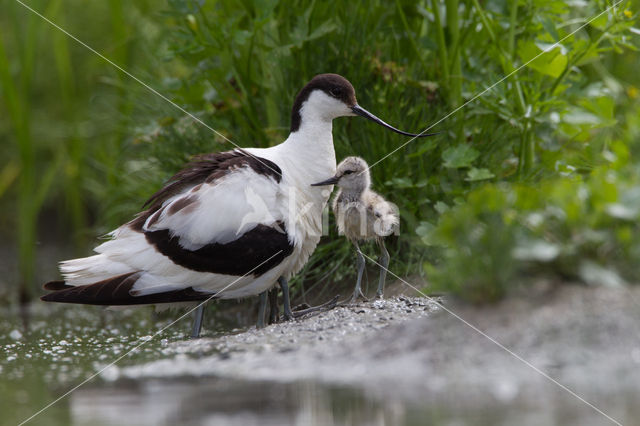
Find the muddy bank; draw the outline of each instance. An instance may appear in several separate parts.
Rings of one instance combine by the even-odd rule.
[[[342,307],[302,321],[273,325],[261,330],[254,329],[225,336],[173,343],[164,348],[166,358],[146,364],[122,368],[112,367],[102,375],[107,379],[177,378],[211,376],[252,381],[295,382],[305,381],[359,387],[372,396],[383,400],[393,398],[442,409],[481,411],[491,407],[495,411],[507,410],[507,420],[513,414],[521,424],[526,424],[527,413],[535,414],[531,424],[554,423],[589,424],[613,424],[598,409],[624,424],[638,424],[640,393],[640,288],[613,289],[561,286],[556,290],[531,297],[520,296],[495,305],[477,308],[445,301],[444,306],[461,317],[457,319],[436,303],[427,299],[401,296],[351,307]],[[496,341],[494,342],[464,323],[462,318]],[[503,344],[512,354],[494,343]],[[567,389],[579,395],[584,401],[571,394]]]

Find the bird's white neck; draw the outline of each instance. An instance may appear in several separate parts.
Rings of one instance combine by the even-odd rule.
[[[336,161],[332,133],[332,120],[318,118],[313,121],[304,116],[299,130],[290,134],[286,141],[281,144],[280,148],[284,154],[282,158],[287,160],[291,169],[295,174],[298,182],[305,185],[310,185],[333,176],[336,168]]]
[[[322,212],[330,195],[330,187],[312,187],[311,184],[319,182],[333,176],[336,170],[336,161],[333,143],[331,119],[308,120],[304,116],[298,131],[292,132],[284,142],[274,147],[261,149],[251,148],[246,150],[257,156],[265,158],[277,164],[282,171],[282,212],[290,238],[300,250],[300,255],[290,270],[294,272],[302,267],[315,248],[322,234]]]

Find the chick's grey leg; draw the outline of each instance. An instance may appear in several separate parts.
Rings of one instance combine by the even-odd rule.
[[[191,337],[196,338],[200,337],[200,334],[203,322],[204,308],[205,303],[201,303],[194,312],[194,320],[193,324]]]
[[[259,294],[259,300],[258,319],[256,324],[256,328],[263,328],[265,325],[265,315],[267,299],[267,292],[269,291],[265,291]]]
[[[352,297],[350,303],[354,303],[357,301],[358,297],[362,297],[365,301],[369,301],[368,300],[361,290],[361,282],[365,264],[365,260],[363,255],[357,243],[354,243],[357,253],[357,277],[356,286]]]
[[[294,317],[291,309],[289,289],[287,281],[282,275],[278,280],[283,293],[284,317],[285,321],[289,321],[295,318]]]
[[[384,289],[386,277],[387,272],[390,258],[388,251],[387,251],[383,241],[381,239],[380,243],[381,253],[378,262],[381,267],[380,271],[379,282],[376,294],[377,298],[381,299],[383,296]]]

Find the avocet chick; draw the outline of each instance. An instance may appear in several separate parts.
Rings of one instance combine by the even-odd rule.
[[[337,222],[339,234],[344,235],[356,247],[357,255],[357,280],[351,303],[355,302],[360,296],[367,300],[361,289],[361,281],[365,263],[364,257],[359,246],[359,242],[375,239],[381,251],[378,262],[381,266],[377,293],[377,297],[382,298],[389,259],[389,255],[384,244],[384,238],[392,234],[399,224],[399,217],[396,209],[380,195],[370,189],[370,176],[367,163],[361,157],[347,157],[338,165],[336,175],[324,181],[313,184],[312,186],[331,185],[336,184],[339,188],[332,204],[332,209]]]

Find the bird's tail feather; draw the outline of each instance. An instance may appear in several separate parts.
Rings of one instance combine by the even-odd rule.
[[[112,260],[106,254],[98,254],[92,256],[64,261],[60,263],[60,269],[63,275],[65,283],[70,286],[87,285],[108,279],[112,277],[134,272],[130,267],[123,263]]]
[[[58,290],[41,297],[41,300],[49,302],[72,303],[98,305],[134,305],[201,301],[211,297],[211,293],[198,292],[191,287],[151,294],[137,296],[131,291],[133,286],[144,273],[139,271],[124,274],[91,284],[76,286],[68,286],[63,283],[55,282],[45,284],[45,288]]]

